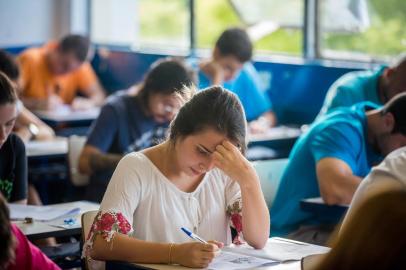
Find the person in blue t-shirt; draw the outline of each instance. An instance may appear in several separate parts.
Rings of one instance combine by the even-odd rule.
[[[100,202],[114,170],[121,158],[129,152],[141,150],[159,143],[165,139],[168,125],[185,101],[191,98],[194,93],[184,86],[192,86],[196,80],[193,70],[185,65],[182,61],[173,59],[164,59],[156,62],[152,65],[144,80],[135,91],[113,95],[108,100],[102,108],[99,116],[91,126],[88,138],[79,159],[79,171],[90,176],[90,182],[86,194],[86,199]]]
[[[350,203],[354,193],[364,176],[368,174],[372,166],[380,162],[382,158],[392,151],[406,145],[406,92],[396,96],[381,108],[377,105],[369,102],[359,103],[351,107],[338,109],[321,118],[312,125],[306,133],[301,136],[292,149],[289,162],[282,176],[279,188],[271,209],[272,235],[286,235],[298,229],[300,225],[316,224],[315,228],[321,228],[321,222],[317,221],[311,213],[305,212],[300,209],[300,201],[305,198],[322,197],[325,203],[329,205]],[[299,240],[314,241],[318,243],[316,232],[310,236],[306,233],[314,233],[306,227],[300,231],[287,236]],[[306,232],[304,236],[299,232]]]
[[[258,74],[251,62],[253,47],[248,35],[245,30],[238,28],[230,28],[223,32],[216,42],[211,58],[202,61],[198,64],[199,74],[199,89],[205,88],[211,85],[220,85],[234,93],[239,97],[245,111],[247,120],[250,124],[251,129],[256,130],[266,129],[276,124],[276,117],[272,110],[272,105],[269,99],[261,88]]]
[[[356,71],[345,74],[332,85],[328,91],[322,108],[319,114],[320,116],[325,114],[338,107],[348,107],[363,101],[369,101],[381,105],[385,104],[389,100],[397,94],[406,91],[406,57],[402,57],[396,64],[391,67],[383,66],[375,70],[361,71]]]

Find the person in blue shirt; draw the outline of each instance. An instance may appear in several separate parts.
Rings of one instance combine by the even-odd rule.
[[[360,71],[356,71],[345,74],[340,78],[329,88],[322,108],[319,115],[323,115],[338,107],[347,107],[359,102],[368,101],[381,105],[385,104],[390,99],[399,93],[406,91],[406,57],[402,57],[396,64],[391,67],[383,66],[375,70]]]
[[[287,235],[298,229],[300,225],[316,224],[315,228],[323,227],[311,213],[305,212],[300,209],[300,201],[305,198],[320,197],[329,205],[350,203],[354,193],[361,181],[369,172],[372,166],[378,164],[384,156],[396,149],[406,145],[406,92],[396,96],[382,107],[369,102],[358,103],[351,107],[340,108],[321,118],[312,125],[306,133],[301,136],[294,146],[290,155],[288,164],[282,176],[278,191],[271,209],[272,235]],[[287,236],[298,240],[313,241],[317,243],[317,230],[310,236],[306,233],[311,232],[308,228],[302,228],[302,230]],[[301,238],[300,232],[305,232],[306,239]]]
[[[276,117],[272,110],[272,103],[261,88],[258,74],[251,62],[253,47],[248,35],[245,30],[238,28],[230,28],[222,33],[216,42],[211,58],[202,61],[198,64],[199,74],[199,88],[202,89],[212,85],[220,85],[234,93],[238,96],[242,104],[246,114],[247,121],[251,122],[250,126],[253,130],[268,128],[276,124]]]
[[[122,92],[110,97],[102,108],[99,116],[93,123],[90,129],[87,141],[81,153],[79,160],[79,171],[90,176],[90,182],[85,195],[88,200],[100,202],[115,168],[120,160],[124,155],[133,151],[138,151],[157,144],[164,140],[169,123],[184,103],[192,97],[193,92],[184,86],[192,86],[196,81],[195,72],[181,61],[170,58],[156,61],[151,67],[144,80],[135,91]]]

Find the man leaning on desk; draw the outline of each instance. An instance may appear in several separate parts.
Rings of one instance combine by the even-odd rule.
[[[99,83],[95,74],[87,60],[90,46],[90,42],[88,38],[80,35],[69,35],[56,42],[50,42],[41,47],[28,49],[21,53],[18,58],[21,70],[21,80],[22,90],[21,97],[24,103],[28,108],[36,110],[51,110],[62,104],[70,104],[73,109],[88,109],[95,106],[101,105],[104,99],[105,95],[103,90]],[[76,95],[78,91],[85,97],[79,97]]]
[[[406,92],[394,97],[382,107],[370,102],[359,103],[349,108],[340,108],[316,121],[310,128],[296,143],[290,155],[290,160],[285,170],[271,210],[272,230],[273,235],[287,235],[291,238],[308,242],[323,244],[332,228],[322,221],[316,220],[312,214],[300,210],[300,200],[313,197],[322,197],[327,204],[349,204],[363,177],[368,174],[372,166],[378,164],[382,158],[394,150],[406,145]]]

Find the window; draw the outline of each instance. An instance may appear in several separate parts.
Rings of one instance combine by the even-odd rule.
[[[332,0],[319,1],[320,35],[320,58],[353,59],[364,60],[369,61],[373,59],[387,60],[392,58],[405,51],[406,47],[406,10],[406,2],[403,0],[342,0],[340,1]]]
[[[287,0],[283,1],[275,0],[252,0],[248,1],[244,0],[196,0],[196,26],[197,48],[212,48],[218,36],[228,27],[237,26],[245,27],[248,31],[256,49],[256,52],[263,53],[278,53],[296,55],[302,55],[303,33],[303,0]]]

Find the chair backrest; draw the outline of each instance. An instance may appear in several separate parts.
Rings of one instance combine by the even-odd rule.
[[[265,199],[269,208],[271,207],[281,180],[282,175],[285,168],[288,162],[288,158],[284,159],[277,159],[256,161],[252,163],[260,179],[261,187],[264,194]]]
[[[81,136],[73,135],[68,138],[68,157],[70,177],[72,183],[76,186],[84,186],[88,184],[89,182],[89,177],[86,175],[79,173],[78,168],[78,163],[80,154],[84,145],[86,141],[86,136]]]
[[[82,214],[81,218],[82,238],[82,243],[85,243],[86,240],[90,231],[90,229],[96,216],[98,212],[99,211],[95,210],[93,211],[89,211]],[[89,258],[84,258],[84,266],[86,270],[98,270],[105,269],[105,263],[101,261],[89,260]]]

